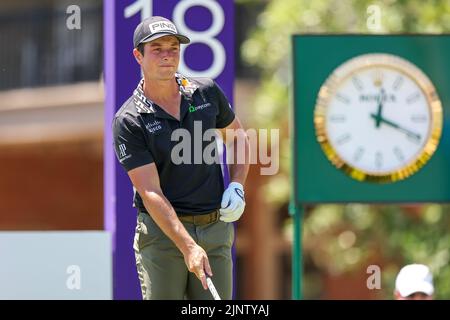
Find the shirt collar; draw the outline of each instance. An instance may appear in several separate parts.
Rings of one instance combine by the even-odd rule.
[[[153,104],[154,103],[145,97],[143,89],[144,79],[141,79],[136,89],[134,90],[133,95],[133,100],[135,104],[138,113],[155,113],[156,111],[153,105]]]
[[[133,91],[133,100],[135,104],[138,113],[155,113],[156,111],[155,107],[153,102],[145,96],[143,89],[144,79],[141,79],[138,84],[137,88]],[[178,85],[181,93],[186,99],[191,100],[194,93],[197,89],[198,85],[194,83],[188,78],[179,73],[175,73],[175,78]]]

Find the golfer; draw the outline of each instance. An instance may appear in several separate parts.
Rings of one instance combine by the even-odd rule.
[[[238,119],[233,112],[225,95],[213,79],[188,77],[177,72],[180,56],[180,45],[190,43],[189,38],[178,33],[176,26],[164,17],[154,16],[143,21],[135,28],[133,54],[142,71],[143,77],[130,97],[116,113],[113,123],[114,145],[117,158],[127,173],[134,187],[134,204],[138,212],[134,246],[138,274],[144,299],[213,299],[207,288],[206,275],[211,277],[221,299],[232,299],[232,261],[231,250],[234,239],[234,222],[240,218],[245,208],[244,185],[248,170],[249,146],[247,137]],[[211,145],[220,141],[205,132],[216,129],[222,137],[228,150],[245,155],[245,161],[232,161],[228,167],[231,183],[225,188],[220,161],[204,161],[211,152]]]

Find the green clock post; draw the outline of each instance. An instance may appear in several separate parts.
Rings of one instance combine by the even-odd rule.
[[[292,37],[293,49],[293,136],[292,143],[293,155],[292,168],[294,185],[291,200],[291,213],[294,219],[293,270],[292,294],[294,299],[300,299],[302,295],[301,221],[305,204],[336,203],[403,203],[448,202],[450,198],[450,133],[448,128],[450,109],[450,35],[297,35]]]

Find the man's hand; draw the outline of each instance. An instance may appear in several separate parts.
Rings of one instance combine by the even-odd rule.
[[[226,190],[224,191],[221,204],[220,215],[220,220],[226,222],[234,222],[240,218],[244,210],[245,206],[245,202],[243,186],[237,182],[231,182]]]
[[[204,249],[197,245],[193,246],[184,256],[185,262],[189,271],[194,273],[201,282],[204,289],[206,290],[208,289],[205,272],[211,277],[212,273],[208,258],[206,253]]]

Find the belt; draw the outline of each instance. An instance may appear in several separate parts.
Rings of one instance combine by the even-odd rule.
[[[218,221],[220,215],[218,210],[216,210],[210,213],[198,215],[182,215],[178,216],[179,220],[183,222],[195,224],[193,225],[204,225],[212,223]]]

